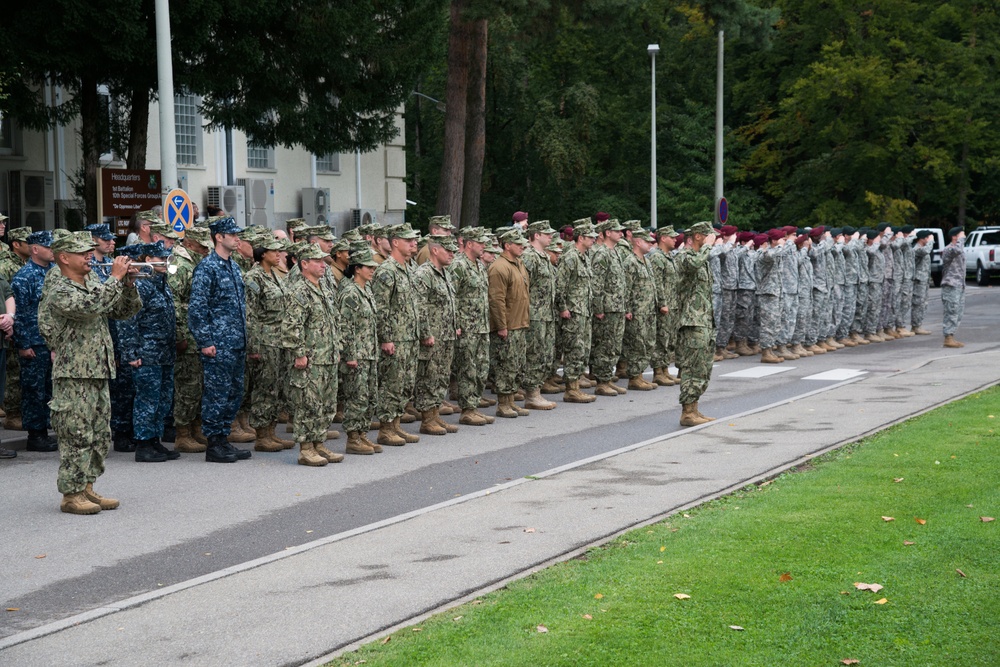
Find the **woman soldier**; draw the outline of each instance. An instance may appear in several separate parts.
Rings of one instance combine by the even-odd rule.
[[[291,352],[282,335],[281,329],[287,306],[287,293],[277,267],[283,256],[283,244],[271,235],[262,235],[253,241],[255,265],[246,275],[248,358],[253,381],[251,399],[250,424],[256,433],[254,450],[272,452],[294,447],[294,441],[279,439],[275,431],[285,392],[283,386],[287,379],[287,370],[291,363]]]
[[[342,397],[344,401],[344,426],[348,433],[346,454],[370,454],[382,452],[382,447],[369,440],[366,435],[376,410],[378,341],[377,337],[374,298],[368,286],[378,265],[367,246],[359,243],[352,245],[350,252],[350,265],[345,272],[345,277],[339,288],[337,300],[338,312],[351,314],[341,319],[344,345],[341,357]]]

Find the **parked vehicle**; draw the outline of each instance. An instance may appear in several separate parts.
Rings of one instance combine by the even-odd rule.
[[[914,232],[918,232],[925,229],[931,232],[931,240],[932,244],[931,257],[931,278],[935,287],[939,287],[942,279],[942,267],[941,252],[945,244],[943,229],[937,228],[917,228]],[[913,239],[915,244],[915,233]]]
[[[974,274],[977,284],[981,286],[988,286],[993,274],[1000,271],[1000,227],[982,227],[967,234],[965,241],[966,274]]]

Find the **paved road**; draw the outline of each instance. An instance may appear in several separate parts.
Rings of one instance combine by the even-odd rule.
[[[971,288],[960,338],[969,344],[963,351],[943,351],[938,335],[863,347],[766,368],[745,359],[719,363],[702,411],[727,419],[678,438],[676,388],[601,400],[588,406],[560,405],[555,411],[434,439],[372,457],[352,457],[343,464],[314,470],[297,466],[292,451],[230,466],[209,466],[193,456],[154,466],[137,464],[114,454],[99,487],[123,499],[123,509],[83,519],[58,513],[54,456],[22,452],[14,462],[2,462],[5,542],[0,549],[9,573],[0,583],[2,607],[19,608],[0,617],[0,661],[4,664],[64,664],[59,652],[74,646],[75,664],[148,662],[202,664],[299,664],[635,524],[776,469],[796,459],[997,380],[996,324],[1000,290]],[[146,631],[164,639],[160,650],[133,656],[129,648]],[[205,620],[229,616],[226,625],[242,629],[239,646],[215,637],[219,627]],[[297,622],[296,605],[311,606],[326,623],[321,632]],[[75,629],[57,630],[77,614],[103,614],[124,609]],[[562,467],[568,470],[525,485],[525,477]],[[940,303],[933,300],[928,323],[938,330]],[[522,528],[535,522],[549,526],[527,538]],[[646,443],[602,461],[585,462],[639,443]],[[578,511],[581,500],[589,501],[599,518]],[[269,618],[273,632],[261,632],[260,613]],[[784,402],[752,416],[729,417]],[[781,371],[766,377],[737,377],[763,371]],[[497,544],[521,545],[497,555]],[[139,605],[134,596],[148,596],[152,601]]]

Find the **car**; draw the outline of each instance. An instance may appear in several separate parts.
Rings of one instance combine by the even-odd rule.
[[[1000,227],[982,227],[967,234],[965,242],[966,273],[975,275],[977,285],[988,286],[994,273],[1000,271]]]
[[[916,228],[912,237],[914,244],[916,241],[915,233],[924,230],[930,231],[932,243],[931,258],[931,278],[935,287],[939,287],[942,279],[942,269],[941,252],[945,244],[943,230],[939,228]]]

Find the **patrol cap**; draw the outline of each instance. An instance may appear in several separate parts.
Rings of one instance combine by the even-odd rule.
[[[644,240],[648,242],[653,242],[653,238],[651,232],[644,228],[634,232],[633,233],[632,239],[639,239]]]
[[[529,224],[526,231],[530,234],[555,234],[556,230],[551,227],[548,220],[539,220]]]
[[[144,254],[144,248],[148,244],[142,243],[133,244],[124,246],[118,249],[116,254],[119,256],[125,256],[132,259],[136,259]]]
[[[40,245],[46,247],[50,247],[54,239],[53,232],[46,230],[32,232],[26,240],[29,245]]]
[[[53,252],[82,253],[91,252],[95,247],[90,231],[83,231],[75,234],[69,233],[53,240],[50,246]]]
[[[95,237],[105,241],[114,240],[115,236],[112,234],[108,225],[100,223],[88,225],[84,228],[93,237]]]
[[[673,238],[677,238],[678,234],[672,226],[667,226],[658,229],[657,233],[660,238],[665,235]]]
[[[152,210],[148,210],[146,211],[142,211],[136,214],[136,219],[140,221],[152,223],[159,222],[161,219],[158,213]]]
[[[768,239],[772,241],[777,241],[785,237],[786,235],[783,228],[776,228],[774,229],[768,230],[767,235]]]
[[[0,213],[0,224],[5,223],[5,221],[9,219],[8,216],[4,215],[5,214]]]
[[[419,235],[417,231],[412,229],[408,223],[402,223],[389,228],[388,237],[391,239],[398,239],[411,240],[419,238]]]
[[[549,252],[553,252],[559,254],[563,252],[563,240],[559,238],[555,238],[546,246],[545,250]]]
[[[331,250],[331,254],[332,254],[344,251],[350,251],[352,243],[348,238],[342,238],[336,242],[335,242]]]
[[[171,254],[171,249],[167,248],[162,241],[156,241],[158,242],[143,244],[144,248],[142,252],[143,255],[161,258],[169,257]]]
[[[387,231],[385,226],[374,223],[373,224],[372,236],[376,238],[385,238],[387,235]]]
[[[306,243],[304,248],[296,255],[299,260],[304,260],[323,259],[330,256],[328,253],[322,251],[319,247],[314,244]]]
[[[222,217],[209,224],[209,228],[212,234],[238,234],[243,230],[237,224],[234,218],[228,216]]]
[[[512,222],[520,222],[524,221],[528,219],[528,214],[523,211],[516,211],[512,216]]]
[[[196,226],[189,229],[185,232],[185,239],[190,239],[207,248],[211,248],[212,246],[209,229],[200,226]]]
[[[294,243],[289,247],[288,252],[297,258],[310,247],[318,247],[313,244],[308,243],[304,241],[299,241]]]
[[[12,241],[27,242],[27,240],[33,231],[33,230],[29,225],[15,228],[7,230],[8,238]]]
[[[595,214],[594,219],[597,223],[600,223],[609,220],[610,216],[608,213],[601,211]]]
[[[363,240],[362,236],[357,228],[346,231],[341,238],[351,241],[359,240]]]
[[[922,229],[916,233],[916,238],[919,240],[928,237],[932,235],[932,231],[927,229]]]
[[[174,231],[172,227],[166,223],[155,223],[150,226],[151,233],[155,233],[165,237],[166,238],[174,240],[178,240],[182,237],[178,233]]]
[[[266,235],[259,235],[252,244],[256,247],[265,250],[265,251],[284,250],[285,246],[281,239],[276,238],[271,234]]]
[[[913,225],[908,224],[900,228],[899,231],[905,234],[909,234],[913,232],[915,228]]]
[[[437,245],[451,252],[458,252],[458,247],[456,241],[451,235],[439,234],[435,234],[427,237],[427,242],[431,244]]]
[[[360,236],[364,237],[373,235],[375,225],[369,223],[367,224],[360,225],[356,228]]]
[[[356,266],[362,266],[377,267],[378,263],[374,259],[370,248],[368,247],[352,249],[350,253],[350,264]]]
[[[626,220],[626,221],[620,224],[624,229],[633,232],[637,231],[642,229],[642,221],[635,219]]]
[[[609,231],[624,231],[625,229],[617,219],[610,219],[605,221],[598,223],[594,229],[599,233],[603,233]]]
[[[581,225],[587,224],[588,225],[592,223],[591,219],[589,217],[585,218],[578,219],[572,222],[572,227],[576,228]]]
[[[454,225],[452,224],[450,215],[439,215],[430,217],[428,221],[428,229],[432,226],[436,226],[442,229],[448,230],[450,231],[455,229]]]
[[[739,232],[739,230],[736,226],[730,225],[726,225],[721,227],[719,231],[720,235],[725,236],[730,236]]]
[[[484,252],[488,252],[495,255],[502,253],[502,249],[497,243],[496,239],[490,239],[486,246],[484,248]]]
[[[586,223],[575,226],[574,231],[575,236],[595,238],[598,236],[595,226],[589,223]]]
[[[328,241],[335,241],[336,239],[331,228],[326,225],[318,225],[299,229],[296,233],[296,236],[305,239],[313,237]]]
[[[473,227],[464,227],[459,230],[459,236],[467,241],[482,243],[486,243],[489,237],[486,229],[480,226]]]
[[[694,224],[684,231],[686,235],[700,234],[708,235],[716,232],[708,221],[702,221]]]
[[[499,240],[500,244],[507,244],[511,243],[526,246],[528,245],[528,241],[516,230],[509,230],[500,235]]]
[[[296,234],[298,233],[298,230],[309,226],[304,218],[293,218],[286,220],[285,225],[286,225],[286,229]]]

